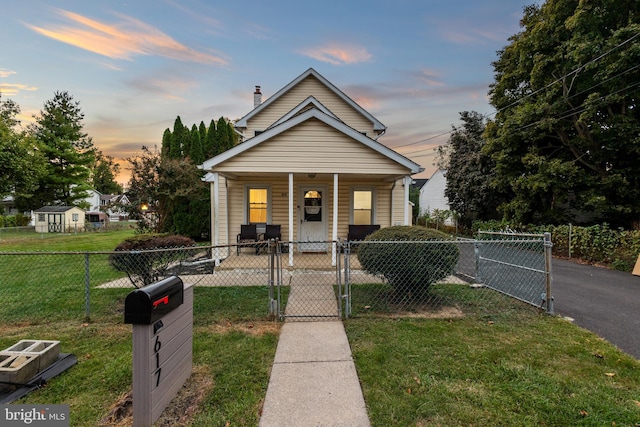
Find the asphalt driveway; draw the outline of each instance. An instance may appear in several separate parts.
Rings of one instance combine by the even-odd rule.
[[[554,308],[556,314],[573,318],[577,325],[593,332],[612,343],[622,350],[640,360],[640,277],[628,273],[591,266],[554,258],[552,263]]]

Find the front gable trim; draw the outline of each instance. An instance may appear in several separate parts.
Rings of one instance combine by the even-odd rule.
[[[313,96],[310,96],[302,102],[288,113],[268,128],[274,127],[288,120],[296,115],[305,108],[310,105],[314,106],[324,113],[332,117],[337,120],[341,120]]]
[[[271,104],[310,75],[317,79],[345,102],[373,123],[373,127],[375,131],[385,131],[387,127],[378,120],[325,78],[312,68],[310,68],[295,79],[270,97],[264,102],[236,122],[235,128],[247,128],[247,121]]]
[[[397,163],[410,170],[410,174],[420,173],[424,170],[416,163],[380,143],[366,136],[345,124],[341,121],[315,108],[312,108],[276,126],[271,127],[258,135],[206,161],[198,167],[206,171],[210,171],[216,166],[292,128],[312,118],[317,119],[336,130],[357,141]]]

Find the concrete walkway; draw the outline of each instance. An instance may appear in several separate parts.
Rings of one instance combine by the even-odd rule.
[[[340,320],[299,322],[287,321],[282,328],[260,421],[260,427],[303,427],[307,426],[320,427],[340,426],[351,427],[370,426],[362,392],[344,327]],[[337,315],[337,303],[331,285],[326,284],[322,285],[307,282],[296,285],[292,283],[286,313],[317,315],[319,307],[330,307]],[[317,292],[320,285],[323,289]]]

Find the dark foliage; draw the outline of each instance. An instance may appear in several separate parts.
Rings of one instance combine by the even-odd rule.
[[[172,265],[191,256],[184,248],[195,247],[195,242],[187,237],[175,235],[147,235],[136,235],[124,241],[115,248],[116,253],[110,255],[109,262],[116,270],[126,272],[133,285],[137,288],[151,284],[167,276]]]
[[[395,226],[383,228],[370,235],[359,245],[357,253],[358,259],[364,270],[370,274],[382,276],[394,287],[397,298],[417,298],[427,292],[430,285],[451,275],[459,257],[459,252],[456,245],[447,241],[451,240],[450,236],[437,230],[414,226]]]

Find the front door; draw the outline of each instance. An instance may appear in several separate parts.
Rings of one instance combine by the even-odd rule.
[[[327,192],[326,188],[314,186],[312,187],[301,187],[300,196],[301,204],[299,237],[300,243],[300,251],[305,252],[327,252],[327,209],[328,201],[326,197]]]

